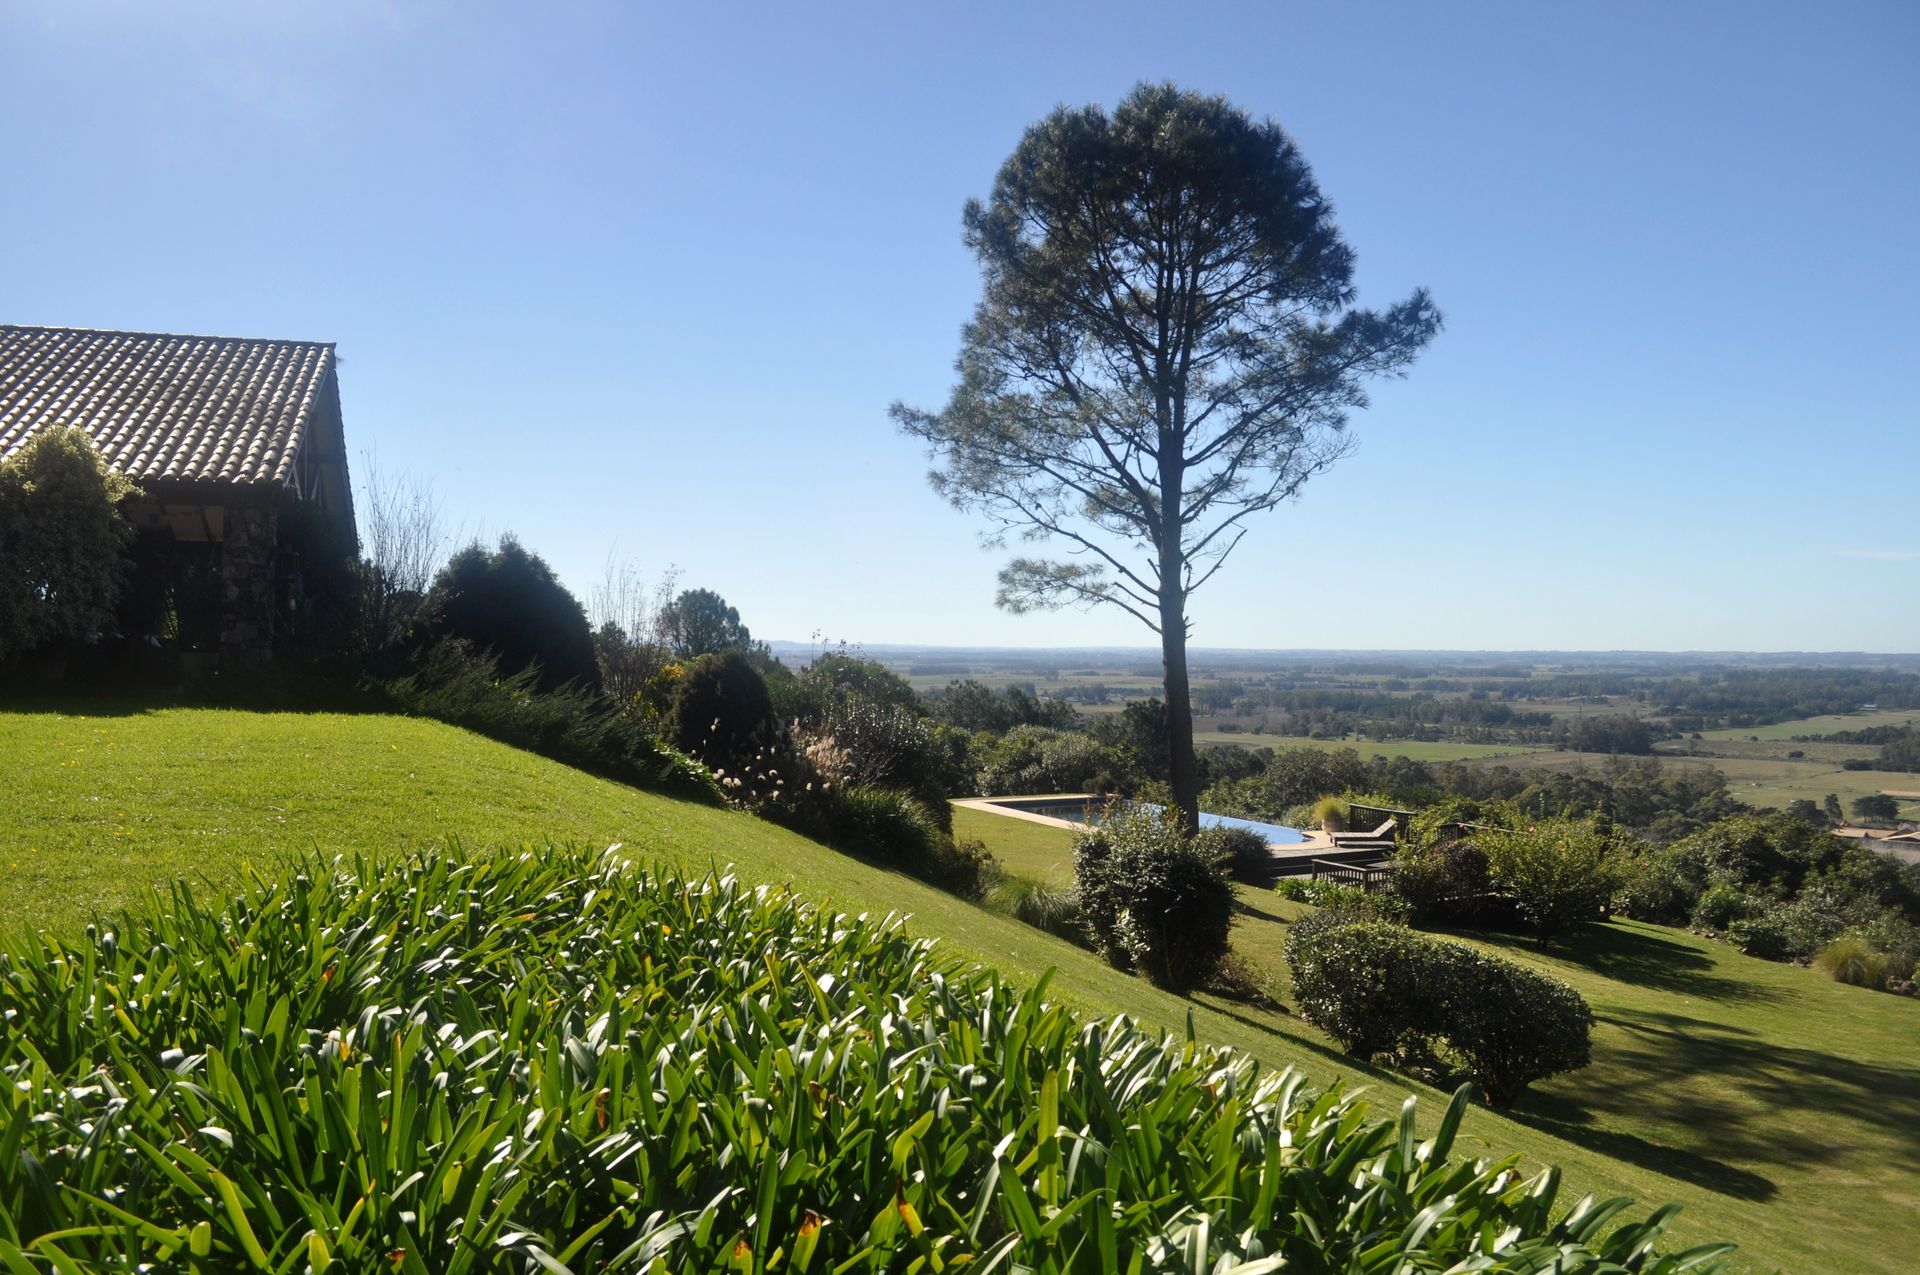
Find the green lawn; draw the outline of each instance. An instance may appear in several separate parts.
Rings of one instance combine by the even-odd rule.
[[[301,850],[381,854],[455,835],[471,846],[553,841],[622,842],[634,853],[685,865],[732,864],[746,880],[790,883],[805,896],[850,911],[912,913],[914,928],[1024,981],[1056,967],[1055,993],[1086,1010],[1127,1013],[1177,1031],[1191,1018],[1201,1038],[1246,1050],[1272,1065],[1295,1065],[1322,1084],[1342,1075],[1363,1082],[1384,1107],[1420,1092],[1433,1119],[1439,1106],[1431,1090],[1341,1058],[1298,1019],[1217,1000],[1182,1001],[1116,972],[1076,947],[900,876],[867,866],[747,816],[634,792],[444,726],[389,717],[170,709],[119,714],[0,713],[0,926],[77,926],[86,916],[135,900],[174,874],[230,885],[245,868]],[[1600,1061],[1589,1072],[1548,1086],[1514,1118],[1477,1110],[1465,1130],[1470,1145],[1560,1164],[1576,1189],[1685,1203],[1681,1239],[1736,1238],[1759,1267],[1839,1272],[1898,1269],[1920,1217],[1911,1183],[1920,1165],[1914,1041],[1920,1041],[1920,1004],[1835,985],[1810,972],[1762,964],[1681,934],[1622,925],[1568,969],[1601,1014]],[[962,813],[961,835],[986,833],[1015,872],[1059,877],[1067,832],[1021,821]],[[1252,958],[1271,965],[1289,907],[1265,892],[1250,896],[1238,941]]]

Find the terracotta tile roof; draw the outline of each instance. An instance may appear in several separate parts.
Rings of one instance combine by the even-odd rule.
[[[0,457],[13,452],[41,428],[68,424],[85,428],[113,467],[135,479],[286,484],[307,425],[335,361],[333,344],[45,327],[0,324]]]

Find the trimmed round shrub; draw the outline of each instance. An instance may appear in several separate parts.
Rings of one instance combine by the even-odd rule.
[[[1494,1106],[1508,1106],[1535,1080],[1584,1067],[1590,1062],[1591,1011],[1576,991],[1562,981],[1476,949],[1428,937],[1401,926],[1377,922],[1310,924],[1303,920],[1291,927],[1285,950],[1300,1011],[1355,1057],[1428,1052],[1443,1044]]]
[[[1159,986],[1183,993],[1208,981],[1227,951],[1234,899],[1231,880],[1217,852],[1202,839],[1186,837],[1175,811],[1142,811],[1131,813],[1112,812],[1105,822],[1078,835],[1075,845],[1076,885],[1083,916],[1099,950],[1118,968],[1138,970]]]

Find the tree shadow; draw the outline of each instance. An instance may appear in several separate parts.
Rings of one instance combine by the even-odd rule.
[[[1777,1193],[1777,1184],[1763,1175],[1691,1149],[1659,1144],[1623,1130],[1596,1125],[1593,1113],[1565,1095],[1531,1091],[1505,1113],[1516,1122],[1580,1146],[1640,1167],[1720,1194],[1758,1202],[1770,1201]]]
[[[1712,1000],[1732,1002],[1760,1002],[1778,1000],[1783,994],[1776,989],[1716,973],[1714,958],[1694,947],[1614,923],[1591,924],[1550,947],[1533,947],[1531,951],[1621,983]],[[1514,935],[1496,931],[1461,929],[1447,932],[1502,946],[1513,943]]]
[[[1633,1084],[1608,1084],[1606,1076],[1582,1079],[1578,1074],[1526,1093],[1511,1113],[1515,1118],[1655,1170],[1742,1198],[1764,1199],[1772,1184],[1754,1169],[1771,1165],[1798,1168],[1868,1155],[1901,1172],[1920,1172],[1920,1143],[1901,1134],[1920,1125],[1920,1068],[1882,1065],[1770,1040],[1751,1030],[1673,1013],[1639,1011],[1598,1017],[1621,1033],[1602,1059],[1606,1073],[1635,1079]],[[1607,1127],[1629,1122],[1640,1127],[1663,1125],[1689,1130],[1686,1147],[1661,1145]],[[1703,1075],[1717,1080],[1710,1088],[1692,1082]]]

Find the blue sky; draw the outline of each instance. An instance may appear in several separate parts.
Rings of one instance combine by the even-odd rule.
[[[1360,450],[1262,523],[1192,606],[1194,642],[1211,647],[1920,650],[1920,7],[1908,3],[1511,5],[828,5],[0,3],[0,320],[337,341],[350,445],[392,471],[429,473],[453,517],[489,534],[511,529],[587,595],[612,553],[724,593],[760,637],[1030,646],[1151,643],[1152,635],[1119,612],[1009,617],[991,606],[998,554],[925,486],[925,455],[889,425],[889,401],[939,406],[979,278],[958,237],[963,200],[984,193],[1023,128],[1059,103],[1115,102],[1140,79],[1171,79],[1280,120],[1302,146],[1357,253],[1364,304],[1431,287],[1449,326],[1406,381],[1382,386],[1356,424]]]

